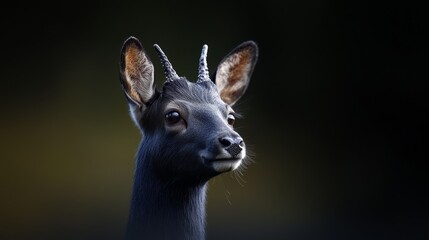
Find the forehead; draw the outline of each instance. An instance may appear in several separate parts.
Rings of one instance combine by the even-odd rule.
[[[193,103],[208,104],[219,104],[223,105],[225,104],[221,99],[219,93],[215,84],[210,81],[206,81],[198,83],[194,83],[189,81],[185,79],[178,79],[171,82],[166,82],[163,88],[162,95],[163,101],[169,102],[172,101],[177,101]]]

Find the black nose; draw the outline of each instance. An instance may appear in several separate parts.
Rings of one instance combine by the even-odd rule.
[[[244,143],[242,138],[240,137],[222,137],[218,139],[221,144],[225,149],[228,152],[234,157],[238,155],[243,149]]]
[[[223,137],[219,138],[219,141],[223,147],[228,147],[234,144],[239,145],[237,146],[243,147],[244,143],[242,138],[240,137]]]

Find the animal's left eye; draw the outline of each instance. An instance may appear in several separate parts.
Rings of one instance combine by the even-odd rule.
[[[227,118],[227,120],[228,124],[232,126],[234,124],[235,120],[235,118],[233,114],[229,114]]]

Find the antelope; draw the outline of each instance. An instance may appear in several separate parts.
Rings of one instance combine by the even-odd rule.
[[[206,213],[205,208],[208,180],[220,174],[235,170],[246,163],[246,148],[243,138],[232,128],[237,116],[232,107],[245,93],[258,58],[258,47],[254,41],[245,41],[235,48],[221,60],[215,72],[210,76],[207,64],[208,45],[204,45],[199,59],[198,78],[194,83],[183,77],[179,77],[165,54],[156,43],[154,46],[163,68],[166,79],[160,91],[154,84],[154,66],[147,53],[138,39],[132,36],[123,43],[120,58],[120,82],[128,104],[130,116],[143,136],[136,157],[133,187],[126,235],[126,239],[196,239],[200,240],[205,238]]]

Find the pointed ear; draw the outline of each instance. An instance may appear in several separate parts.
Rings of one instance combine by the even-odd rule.
[[[222,100],[229,105],[234,105],[247,89],[252,73],[258,57],[258,48],[256,43],[252,41],[248,41],[241,44],[234,49],[227,55],[224,58],[220,63],[216,71],[214,79]]]
[[[124,42],[121,52],[120,65],[120,79],[123,90],[127,98],[130,107],[130,111],[133,119],[139,127],[139,121],[141,118],[142,112],[146,109],[146,105],[155,94],[154,81],[154,68],[150,59],[144,50],[141,44],[137,38],[131,37]]]

